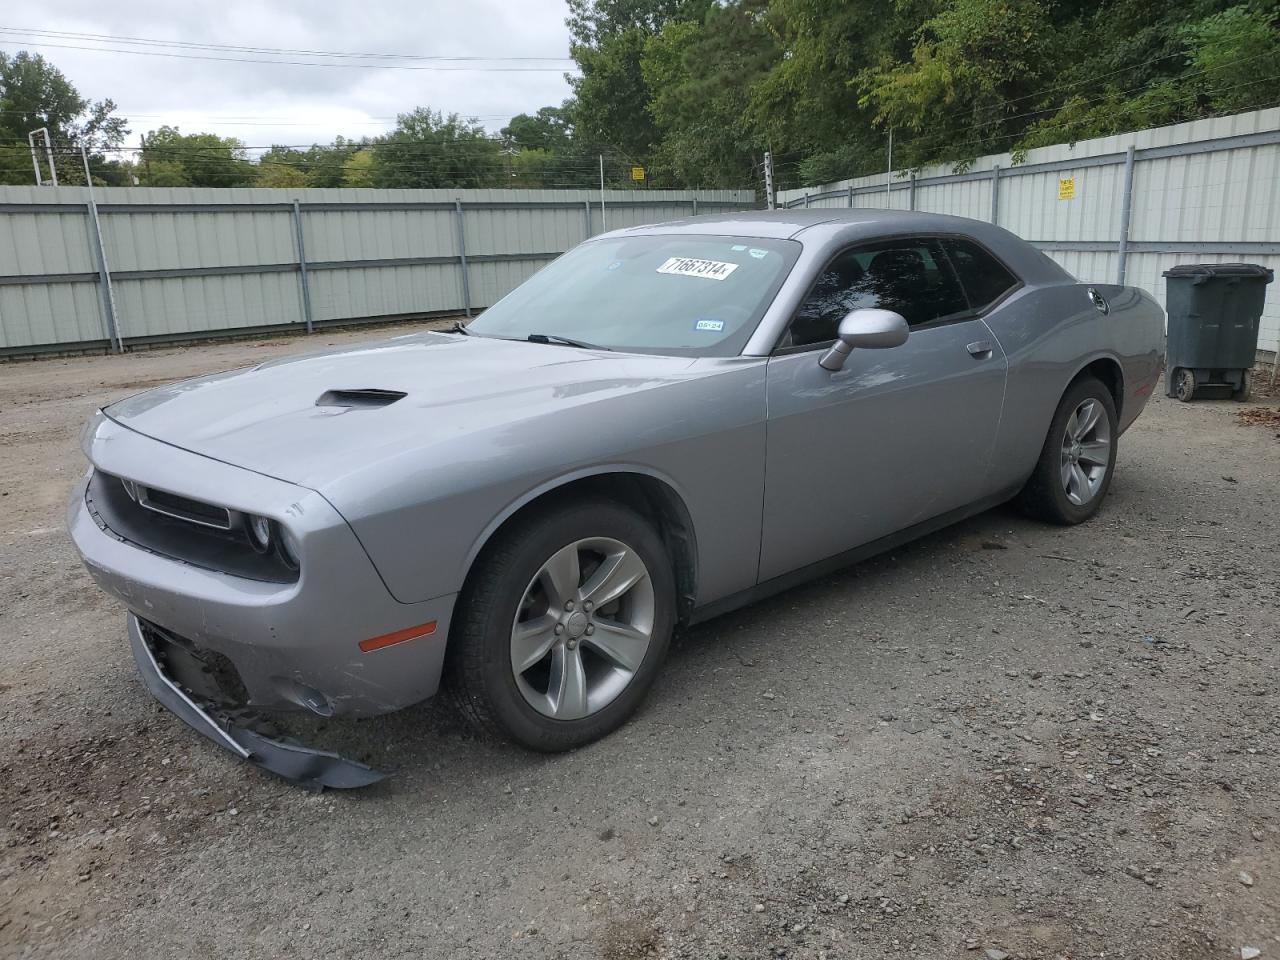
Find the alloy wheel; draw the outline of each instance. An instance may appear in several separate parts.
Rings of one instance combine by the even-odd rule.
[[[1067,421],[1061,448],[1061,480],[1068,500],[1078,506],[1083,506],[1092,500],[1102,485],[1110,466],[1111,448],[1111,432],[1110,421],[1101,402],[1094,398],[1087,398],[1080,403]]]
[[[524,591],[511,631],[511,664],[517,687],[527,703],[541,714],[557,720],[578,720],[601,711],[627,687],[639,669],[652,642],[655,619],[655,590],[645,563],[634,549],[613,538],[597,537],[574,541],[555,552],[536,573]]]

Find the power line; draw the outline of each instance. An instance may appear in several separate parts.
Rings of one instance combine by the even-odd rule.
[[[196,42],[17,27],[0,27],[0,33],[41,36],[97,42],[110,42],[131,45],[145,45],[174,48],[279,55],[302,55],[315,57],[458,62],[488,61],[493,62],[572,62],[572,57],[524,56],[496,55],[492,56],[379,53],[361,53],[299,48],[281,48]]]
[[[467,65],[447,66],[435,64],[371,63],[347,63],[216,56],[190,53],[166,52],[156,50],[124,49],[61,43],[41,40],[34,42],[23,42],[0,38],[0,45],[15,46],[22,48],[54,48],[189,60],[321,67],[333,69],[383,69],[444,72],[543,72],[562,73],[578,69],[573,67],[513,66],[471,66]]]

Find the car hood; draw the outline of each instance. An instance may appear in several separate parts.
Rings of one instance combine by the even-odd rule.
[[[416,449],[490,428],[509,429],[514,422],[543,416],[553,410],[681,380],[694,362],[688,358],[629,354],[479,337],[426,333],[264,363],[258,366],[167,385],[117,402],[104,410],[111,419],[135,431],[180,448],[313,489]]]

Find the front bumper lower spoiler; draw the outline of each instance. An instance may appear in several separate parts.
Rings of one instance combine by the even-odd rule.
[[[156,700],[201,734],[237,756],[298,785],[317,790],[325,787],[343,789],[363,787],[384,779],[386,774],[333,753],[286,741],[273,739],[224,719],[220,720],[199,704],[165,674],[144,635],[140,620],[130,612],[127,619],[129,641],[144,685]]]

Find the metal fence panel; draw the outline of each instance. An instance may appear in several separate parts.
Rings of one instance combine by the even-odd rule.
[[[779,192],[778,200],[786,206],[843,206],[852,192],[853,206],[903,209],[902,196],[914,197],[914,209],[994,221],[1036,244],[1081,280],[1112,283],[1123,273],[1125,282],[1145,288],[1164,304],[1164,270],[1179,263],[1247,261],[1280,269],[1280,107],[1263,110],[1032,150],[1016,165],[1009,154],[980,157],[961,174],[942,166],[915,171],[914,191],[904,172],[894,172],[894,191],[886,203],[884,174],[847,180],[820,187]],[[1259,347],[1270,352],[1280,349],[1280,289],[1272,287],[1262,317]],[[1127,152],[1132,150],[1132,177],[1126,205]]]
[[[0,285],[0,342],[16,348],[31,347],[51,342],[80,343],[85,342],[106,343],[108,335],[96,286],[91,283],[69,284],[26,284]]]
[[[123,340],[195,337],[244,329],[454,312],[487,307],[559,253],[603,230],[682,217],[695,213],[755,207],[751,191],[606,191],[602,214],[599,191],[455,190],[108,188],[94,190]],[[101,294],[101,272],[84,187],[0,187],[0,354],[101,345],[110,337]]]

